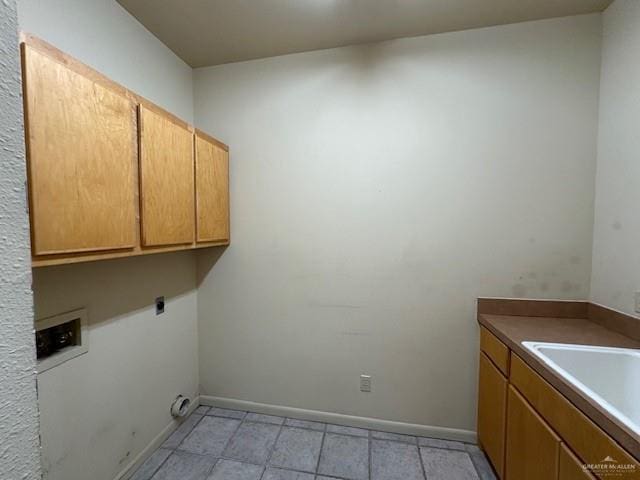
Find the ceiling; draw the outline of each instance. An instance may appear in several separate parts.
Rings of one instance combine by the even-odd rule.
[[[199,67],[299,52],[413,36],[555,17],[603,11],[613,0],[116,0],[190,66]]]

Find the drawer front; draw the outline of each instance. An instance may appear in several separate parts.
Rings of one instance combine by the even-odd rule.
[[[578,459],[568,448],[564,443],[561,445],[559,461],[559,469],[558,480],[597,480],[594,476],[583,468],[583,462]]]
[[[625,464],[635,465],[635,471],[624,471],[623,478],[627,480],[640,480],[640,463],[629,454],[625,450],[574,406],[567,399],[535,372],[519,357],[512,353],[510,381],[571,449],[584,463],[599,465],[606,457],[612,457],[618,465]],[[611,478],[611,472],[596,472],[595,476],[599,478]]]
[[[480,326],[480,348],[502,372],[505,376],[509,376],[509,348],[484,327]]]
[[[478,405],[478,440],[488,457],[497,473],[499,478],[503,478],[505,440],[506,408],[508,383],[506,378],[495,366],[484,353],[480,353],[479,378]]]

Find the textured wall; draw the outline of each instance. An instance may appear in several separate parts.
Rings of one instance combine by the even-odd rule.
[[[40,478],[40,463],[38,429],[38,415],[36,395],[35,350],[33,328],[33,309],[29,245],[29,232],[26,206],[25,181],[25,168],[20,77],[19,72],[16,5],[14,0],[5,0],[0,7],[0,101],[0,204],[0,480],[35,480]]]
[[[422,424],[474,430],[477,367],[477,328],[474,313],[477,295],[586,299],[589,291],[601,28],[600,15],[587,15],[401,40],[372,45],[314,52],[195,70],[196,123],[231,145],[232,244],[210,270],[213,254],[203,253],[199,262],[206,272],[198,291],[201,386],[205,394]],[[369,395],[358,391],[359,374],[373,374],[373,390]]]
[[[640,2],[636,0],[616,0],[605,12],[603,18],[603,48],[601,78],[599,131],[592,281],[591,288],[592,301],[635,315],[634,294],[640,290],[640,216],[637,209],[640,204],[640,158],[640,136],[637,129],[640,124],[640,20]]]

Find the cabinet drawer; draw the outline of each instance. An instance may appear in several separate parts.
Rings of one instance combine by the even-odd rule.
[[[509,374],[509,348],[505,345],[496,337],[485,328],[481,326],[480,329],[480,348],[493,362],[501,371],[507,378]]]
[[[583,464],[567,447],[564,443],[561,446],[559,460],[559,469],[558,480],[595,480],[595,477],[589,472],[583,469]]]
[[[611,457],[619,464],[631,464],[636,465],[635,471],[625,471],[624,478],[628,480],[640,480],[640,463],[629,454],[625,450],[574,406],[561,394],[528,366],[521,358],[512,353],[510,381],[571,449],[586,464],[599,464],[607,457]],[[596,474],[597,478],[606,478],[606,472],[604,476]]]

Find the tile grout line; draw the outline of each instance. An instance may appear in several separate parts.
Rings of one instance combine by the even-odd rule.
[[[152,474],[147,478],[149,479],[143,479],[146,480],[152,480],[153,478],[156,474],[168,460],[173,454],[176,451],[172,450],[171,449],[171,453],[159,464],[157,468],[153,470]],[[133,473],[132,477],[136,474],[139,469],[144,465],[144,463]],[[157,448],[156,451],[158,450]]]
[[[368,445],[368,479],[371,480],[372,474],[372,446],[373,434],[372,430],[368,430],[368,435],[367,439]]]
[[[283,430],[286,419],[283,416],[283,422],[279,426],[279,430],[276,437],[274,442],[270,449],[269,453],[265,462],[265,473],[267,468],[267,467],[271,466],[270,464],[272,456],[274,452]],[[264,476],[264,471],[263,474]]]
[[[255,463],[250,461],[237,459],[237,458],[226,456],[216,456],[196,453],[184,451],[180,451],[175,453],[181,453],[192,456],[206,458],[215,459],[216,464],[220,461],[229,461],[245,465],[249,465],[263,468],[270,467],[274,468],[279,470],[288,471],[310,475],[316,475],[316,473],[304,470],[293,468],[283,467],[272,465],[268,465],[260,463]],[[344,477],[337,477],[333,475],[327,474],[321,474],[321,476],[325,476],[342,480],[344,480]]]
[[[241,427],[244,423],[244,419],[246,416],[246,411],[243,419],[239,421],[238,425],[234,431],[229,437],[223,448],[221,449],[221,453],[218,458],[221,458],[231,442],[231,441],[235,436]]]
[[[465,451],[469,457],[474,468],[476,472],[477,476],[479,480],[484,480],[484,476],[481,472],[478,462],[475,458],[475,454],[471,454],[471,452]],[[480,449],[480,454],[484,456],[485,454]]]
[[[323,430],[314,429],[309,427],[295,426],[288,425],[284,424],[279,424],[273,423],[257,420],[244,420],[244,422],[249,423],[254,423],[267,425],[280,426],[318,432],[326,431],[326,430],[329,425],[338,426],[343,426],[336,424],[326,424]],[[328,433],[338,435],[351,437],[356,438],[368,438],[368,436],[356,435],[351,433],[335,432],[327,432]],[[217,415],[207,415],[219,418],[234,419],[238,420],[238,418],[229,417],[225,417]],[[406,441],[394,440],[387,440],[392,442],[401,443],[407,443]],[[288,417],[281,417],[286,419],[290,417]],[[359,428],[357,427],[348,427],[351,428]],[[321,421],[316,423],[322,423]],[[364,430],[369,430],[365,429],[361,429]]]
[[[324,424],[323,430],[316,429],[304,426],[294,425],[287,425],[286,423],[286,419],[299,420],[291,417],[278,417],[284,419],[285,423],[279,424],[258,420],[242,420],[251,423],[257,423],[269,425],[281,426],[319,432],[323,431],[327,431],[328,426],[333,426],[351,428],[355,428],[363,430],[367,430],[367,432],[373,432],[374,430],[367,429],[360,427],[352,427],[343,425],[321,422],[309,421],[312,422]],[[404,435],[413,439],[411,440],[402,440],[386,438],[372,438],[379,440],[415,445],[417,441],[419,447],[419,438],[439,439],[435,437],[423,437],[416,435],[397,434],[400,435]],[[369,438],[369,434],[365,436],[342,432],[326,432],[331,434],[341,435],[358,438]],[[240,418],[228,416],[207,414],[202,416],[207,416],[239,420]],[[428,446],[428,448],[435,448],[447,450],[452,450],[465,451],[460,449],[432,446]],[[457,441],[458,443],[476,445],[468,442]],[[395,433],[380,430],[376,432],[387,433]],[[252,412],[244,412],[246,417],[246,413],[254,413]]]
[[[318,459],[316,463],[315,474],[316,478],[319,473],[319,468],[325,441],[327,430],[327,425],[325,422],[322,432],[322,437],[321,442],[320,449],[318,453]]]
[[[171,448],[166,448],[161,445],[152,453],[156,453],[158,450],[163,449],[169,450],[171,452],[158,466],[148,478],[150,480],[152,480],[157,473],[165,464],[172,455],[178,451],[178,448],[182,443],[193,430],[202,420],[205,417],[202,414],[200,419],[189,431],[182,441],[175,447]],[[132,476],[136,474],[139,469],[145,464],[143,463],[135,471]],[[185,421],[192,416],[195,411],[189,415]],[[151,456],[148,457],[151,458]]]
[[[185,435],[179,443],[174,447],[171,449],[175,451],[179,449],[180,445],[182,445],[187,438],[193,431],[202,421],[205,417],[203,414],[200,418],[193,426]],[[190,417],[191,419],[191,414],[188,418],[183,421],[183,425]]]
[[[220,461],[221,459],[219,458],[218,457],[208,471],[205,478],[209,478],[215,468]]]
[[[421,451],[421,448],[419,444],[419,439],[418,441],[418,454],[419,460],[423,475],[424,479],[427,480],[426,469],[425,469]]]

